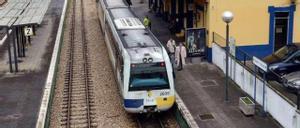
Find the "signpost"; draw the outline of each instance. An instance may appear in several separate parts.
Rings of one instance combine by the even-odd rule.
[[[34,35],[33,30],[33,28],[31,27],[26,26],[25,28],[24,26],[24,35],[27,36],[33,36]]]
[[[264,81],[263,84],[263,103],[262,108],[263,106],[262,116],[265,116],[265,110],[266,112],[265,108],[266,110],[265,105],[265,92],[266,80],[266,76],[265,72],[269,71],[268,70],[268,66],[265,62],[254,56],[253,57],[253,61],[254,65],[260,68],[260,69],[264,71],[263,76]],[[255,90],[255,96],[256,94],[256,84],[255,82],[255,88],[254,86]],[[256,68],[255,69],[256,71]]]
[[[229,52],[234,58],[236,55],[236,44],[235,46],[236,42],[234,37],[233,39],[232,35],[229,39]],[[233,57],[230,62],[230,75],[233,79],[234,81],[235,79],[235,71],[232,69],[235,69],[235,65],[236,66],[234,62],[233,64],[233,59],[234,61]]]
[[[264,62],[258,58],[254,56],[253,57],[253,62],[254,64],[265,72],[269,71],[268,70],[268,65]]]
[[[236,55],[236,51],[235,53],[236,49],[236,48],[235,44],[236,42],[235,38],[231,37],[229,39],[229,45],[230,49],[229,50],[231,51],[229,51],[232,56],[233,54],[234,58]]]

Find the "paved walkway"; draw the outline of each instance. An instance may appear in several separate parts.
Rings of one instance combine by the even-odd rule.
[[[41,26],[38,30],[38,34],[33,40],[32,45],[28,47],[26,56],[20,66],[21,69],[27,67],[26,72],[18,73],[19,74],[0,73],[0,128],[31,128],[35,127],[40,106],[41,102],[42,95],[46,80],[52,53],[53,46],[55,41],[56,33],[58,26],[60,16],[64,1],[65,0],[52,0],[49,8]],[[7,50],[0,47],[0,51],[3,57],[0,60],[0,66],[2,71],[8,69],[8,66],[5,62],[8,60],[4,60]]]
[[[200,127],[211,128],[273,128],[280,127],[272,118],[268,117],[265,118],[260,116],[256,115],[252,117],[247,117],[242,114],[238,107],[238,103],[239,97],[246,96],[236,85],[230,84],[228,89],[229,91],[229,101],[227,102],[224,101],[224,89],[225,81],[223,73],[216,66],[206,62],[202,62],[197,64],[189,64],[181,71],[177,73],[177,77],[175,82],[177,91],[191,112],[194,118]],[[213,116],[213,119],[203,119],[199,117],[202,115],[206,115],[209,114]]]
[[[272,128],[281,127],[270,117],[263,117],[255,115],[251,117],[247,117],[242,114],[238,108],[238,100],[240,96],[245,96],[245,94],[236,86],[232,84],[229,85],[229,102],[224,102],[224,85],[225,81],[223,73],[217,67],[210,63],[196,59],[198,61],[188,62],[186,66],[182,71],[176,72],[176,78],[175,82],[177,91],[192,114],[199,127],[206,128]],[[141,4],[140,5],[139,0],[133,0],[133,8],[137,14],[141,19],[147,14],[152,20],[152,31],[164,45],[170,36],[170,32],[167,28],[168,24],[159,17],[155,16],[153,13],[149,13],[147,3]]]
[[[148,6],[148,0],[145,0],[144,4],[140,4],[139,0],[132,0],[133,4],[133,9],[137,10],[135,11],[136,15],[140,17],[141,21],[143,21],[144,17],[147,16],[150,18],[152,26],[152,30],[151,30],[155,35],[159,35],[159,40],[165,45],[169,39],[171,37],[176,40],[177,40],[177,44],[179,42],[183,42],[184,40],[184,38],[178,38],[174,35],[171,35],[171,32],[167,29],[169,24],[168,23],[168,22],[163,20],[162,18],[158,16],[153,13],[147,12],[149,11]]]
[[[27,44],[26,47],[25,53],[26,57],[19,57],[18,60],[18,66],[19,72],[24,72],[37,71],[41,70],[42,62],[43,55],[45,54],[47,50],[46,49],[48,45],[50,40],[49,39],[53,30],[52,26],[57,23],[54,23],[55,21],[50,20],[46,18],[44,21],[45,22],[50,25],[41,25],[43,26],[37,28],[36,35],[36,36],[31,37],[31,45]],[[0,73],[5,73],[9,72],[9,66],[8,51],[4,52],[4,56],[0,61]],[[13,49],[11,44],[12,58],[12,60],[14,60]],[[13,64],[13,69],[15,69],[14,66],[14,61]]]

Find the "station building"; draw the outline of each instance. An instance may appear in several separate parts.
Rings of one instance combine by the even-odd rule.
[[[184,35],[184,31],[188,28],[206,28],[206,46],[207,50],[206,54],[209,60],[211,59],[211,51],[212,43],[216,35],[223,38],[226,38],[226,25],[222,19],[222,13],[227,10],[232,12],[234,14],[234,18],[230,25],[230,36],[235,39],[236,48],[242,50],[247,53],[254,56],[263,57],[272,53],[284,45],[296,42],[300,42],[300,11],[296,11],[300,4],[300,1],[296,0],[153,0],[149,0],[149,7],[156,9],[155,12],[171,23],[176,22],[176,33],[180,33]],[[225,41],[218,44],[225,46]]]

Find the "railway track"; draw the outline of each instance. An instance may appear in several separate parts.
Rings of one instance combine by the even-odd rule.
[[[88,56],[88,50],[86,37],[85,33],[85,26],[84,13],[83,0],[73,0],[71,10],[71,27],[69,35],[69,44],[67,55],[67,63],[66,67],[64,87],[63,96],[63,105],[62,112],[63,110],[62,126],[68,128],[75,127],[77,128],[82,127],[87,128],[96,127],[96,124],[92,121],[95,120],[95,113],[93,113],[94,100],[91,86],[92,84],[90,70],[90,62]]]
[[[160,115],[137,115],[136,119],[138,124],[138,127],[141,128],[165,128],[165,127],[162,120],[159,116]]]

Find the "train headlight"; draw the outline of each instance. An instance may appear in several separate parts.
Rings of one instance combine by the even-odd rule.
[[[143,63],[152,63],[153,62],[153,58],[151,57],[149,53],[145,53],[144,56],[143,61],[142,59]]]
[[[152,63],[153,62],[153,58],[144,58],[142,59],[143,63]]]
[[[143,63],[147,63],[148,59],[147,61],[147,58],[143,58],[142,62],[143,60]]]
[[[151,63],[153,62],[153,59],[152,58],[148,58],[148,62]]]

